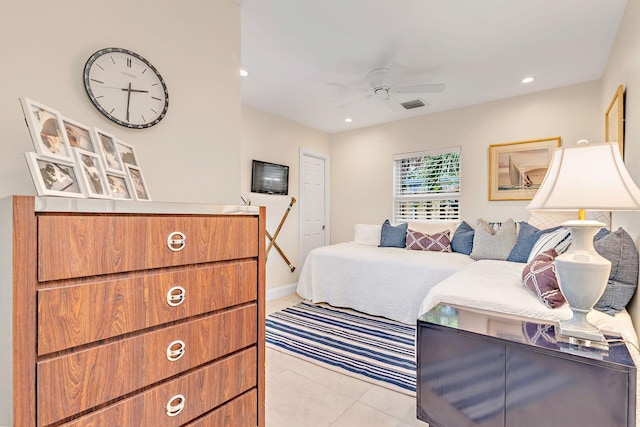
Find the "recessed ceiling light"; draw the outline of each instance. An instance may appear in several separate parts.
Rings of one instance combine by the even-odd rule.
[[[350,123],[353,121],[352,118],[345,118],[345,122]]]
[[[533,77],[526,77],[522,79],[522,83],[530,83],[534,81],[536,79]]]
[[[241,77],[245,77],[249,75],[248,71],[244,69],[240,69],[240,75]]]

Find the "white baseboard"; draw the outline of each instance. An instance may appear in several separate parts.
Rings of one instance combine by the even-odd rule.
[[[284,285],[271,289],[266,290],[266,300],[268,301],[286,296],[292,294],[296,292],[297,283],[291,283],[293,284]]]

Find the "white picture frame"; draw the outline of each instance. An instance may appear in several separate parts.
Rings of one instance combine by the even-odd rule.
[[[112,135],[97,128],[93,128],[95,140],[103,159],[105,167],[107,173],[113,173],[121,175],[126,175],[126,171],[116,145],[116,138]]]
[[[38,196],[56,196],[86,198],[86,190],[83,182],[79,174],[77,165],[72,161],[57,159],[31,152],[26,152],[25,157],[35,185]]]
[[[137,155],[133,146],[120,140],[116,140],[116,144],[120,157],[122,161],[125,166],[130,165],[135,167],[140,168],[140,164]]]
[[[127,167],[127,171],[131,184],[133,188],[133,195],[135,198],[135,200],[142,201],[149,201],[151,200],[147,185],[141,170],[140,168],[129,165]]]
[[[73,152],[75,148],[94,153],[100,153],[96,148],[95,134],[90,127],[62,115],[63,130]]]
[[[112,196],[105,169],[101,156],[91,151],[74,148],[74,155],[76,160],[76,164],[80,173],[80,177],[85,183],[86,195],[90,198],[112,199]]]
[[[64,130],[61,114],[56,110],[45,105],[25,97],[20,100],[29,131],[36,153],[55,159],[66,161],[73,161],[73,155]]]
[[[111,194],[113,199],[134,200],[133,189],[129,177],[125,174],[116,174],[108,172],[107,171],[106,175]]]

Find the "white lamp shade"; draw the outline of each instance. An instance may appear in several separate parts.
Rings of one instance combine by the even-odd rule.
[[[531,210],[573,210],[578,209],[601,210],[640,210],[640,191],[629,174],[620,155],[618,146],[614,143],[590,143],[567,147],[561,147],[554,152],[546,175],[539,189],[526,209]]]

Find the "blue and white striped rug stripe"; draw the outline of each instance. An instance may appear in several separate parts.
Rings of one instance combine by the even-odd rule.
[[[266,342],[268,346],[327,368],[410,395],[415,395],[416,374],[415,353],[415,327],[349,310],[323,305],[301,302],[294,306],[269,315],[266,322]]]

